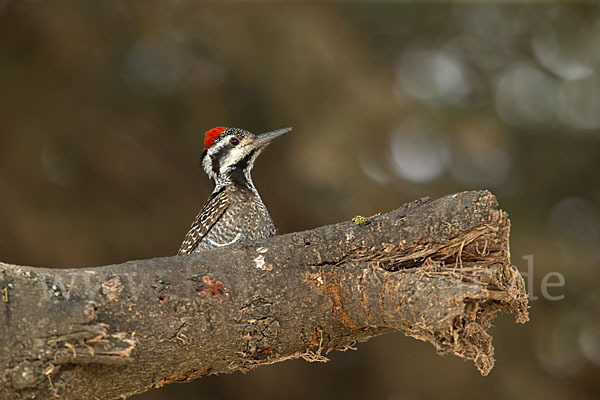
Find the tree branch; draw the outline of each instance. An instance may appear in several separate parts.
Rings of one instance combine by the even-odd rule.
[[[353,344],[393,330],[432,343],[440,354],[450,353],[473,361],[482,374],[487,374],[494,365],[492,339],[487,331],[498,311],[515,314],[517,322],[526,322],[528,305],[522,277],[509,261],[509,221],[489,191],[458,193],[435,201],[424,199],[406,205],[393,212],[365,220],[360,219],[260,241],[241,243],[188,256],[158,258],[93,268],[67,269],[34,268],[0,263],[0,398],[110,399],[128,396],[173,382],[187,381],[210,374],[234,372],[298,357],[311,361],[325,361],[329,351],[350,349]]]

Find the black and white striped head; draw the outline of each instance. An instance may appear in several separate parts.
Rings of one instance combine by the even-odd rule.
[[[233,183],[242,187],[252,189],[253,185],[250,173],[257,157],[268,144],[276,138],[292,130],[291,127],[276,130],[258,135],[253,134],[243,129],[226,127],[218,127],[205,132],[205,145],[200,164],[217,186]]]

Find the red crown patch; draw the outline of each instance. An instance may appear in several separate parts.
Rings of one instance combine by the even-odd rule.
[[[210,130],[205,133],[204,146],[205,150],[213,146],[216,140],[227,128],[228,127],[217,127]]]

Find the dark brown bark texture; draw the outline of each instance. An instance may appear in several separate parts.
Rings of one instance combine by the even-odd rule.
[[[403,206],[390,213],[253,242],[244,242],[194,255],[158,258],[100,267],[72,269],[44,269],[0,263],[0,399],[52,398],[73,399],[119,399],[173,382],[187,381],[210,374],[244,371],[263,365],[300,357],[310,361],[325,361],[329,351],[353,348],[354,344],[393,330],[432,343],[440,354],[454,354],[473,361],[482,374],[487,374],[494,365],[492,338],[487,332],[497,312],[514,313],[517,322],[526,322],[528,304],[522,277],[509,260],[509,221],[505,212],[499,210],[495,197],[485,190],[452,194],[437,200],[423,199]]]

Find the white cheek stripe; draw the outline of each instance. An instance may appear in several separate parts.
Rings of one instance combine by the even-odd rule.
[[[212,156],[218,152],[225,146],[227,145],[227,141],[216,144],[207,151],[206,155],[202,161],[202,166],[209,177],[214,180],[217,186],[227,184],[227,178],[233,166],[243,159],[247,155],[244,145],[240,145],[231,149],[219,163],[219,176],[214,175],[212,161]],[[251,171],[255,160],[260,152],[260,149],[250,161],[244,172],[246,178],[249,184],[252,188],[254,187],[251,175]],[[218,179],[219,177],[226,179],[222,181]]]
[[[242,146],[238,146],[231,149],[223,160],[221,160],[220,167],[220,175],[223,176],[227,171],[232,168],[232,166],[236,164],[243,159],[246,155]]]

